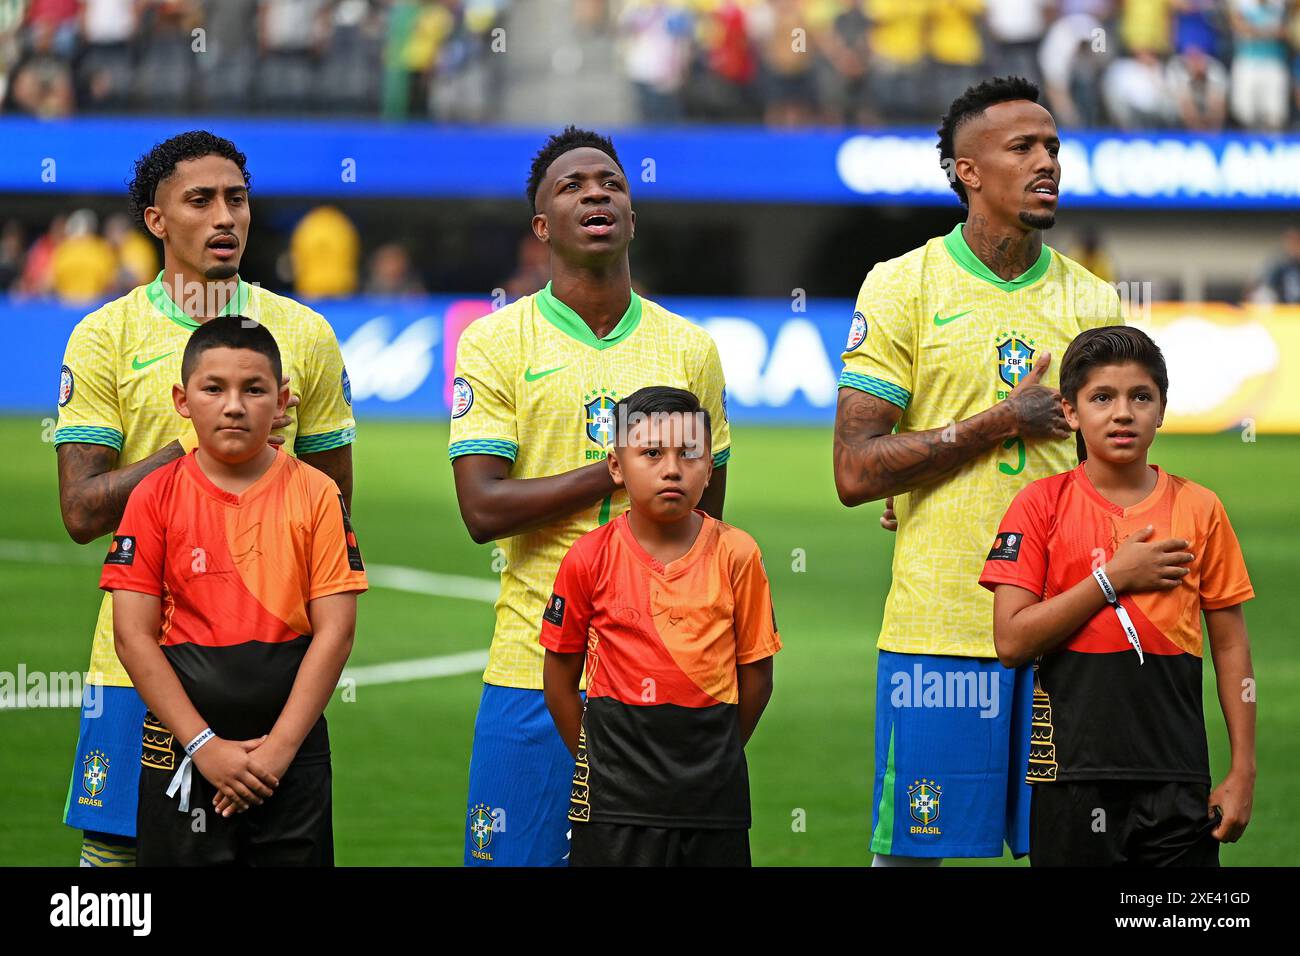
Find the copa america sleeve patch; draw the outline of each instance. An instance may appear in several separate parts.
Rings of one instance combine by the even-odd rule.
[[[553,593],[546,606],[543,616],[543,620],[558,627],[563,627],[565,599]]]
[[[114,535],[107,554],[103,563],[107,565],[118,565],[129,566],[133,565],[136,550],[134,536],[126,535]]]
[[[71,370],[67,365],[62,365],[60,373],[59,394],[58,403],[59,407],[66,406],[73,395],[75,387],[75,383],[73,374]]]
[[[868,328],[866,319],[862,311],[854,311],[851,326],[846,346],[846,351],[852,351],[862,344],[866,337]]]
[[[998,535],[986,560],[1017,561],[1023,536],[1020,532],[1007,532]]]
[[[456,377],[453,383],[451,407],[451,419],[460,418],[468,412],[472,406],[474,399],[473,389],[468,381],[462,377]]]

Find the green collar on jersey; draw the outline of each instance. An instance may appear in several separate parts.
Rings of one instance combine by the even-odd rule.
[[[639,325],[642,315],[642,299],[632,290],[628,308],[614,329],[603,338],[598,338],[587,323],[569,306],[554,296],[550,282],[536,295],[536,303],[544,318],[561,331],[580,342],[598,350],[602,350],[617,344],[630,335]]]
[[[962,233],[962,223],[958,223],[943,239],[943,244],[957,265],[970,274],[999,288],[1008,293],[1017,291],[1038,281],[1049,269],[1051,258],[1051,250],[1044,242],[1038,259],[1030,268],[1017,278],[1009,280],[1003,280],[985,265],[968,246]]]
[[[163,270],[146,289],[146,294],[151,304],[168,318],[180,326],[192,330],[196,329],[201,325],[182,310],[172,299],[162,281]],[[250,298],[250,287],[240,278],[238,282],[235,296],[228,302],[218,315],[242,314]]]

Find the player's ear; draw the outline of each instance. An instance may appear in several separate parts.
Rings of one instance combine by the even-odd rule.
[[[980,178],[973,159],[964,157],[957,159],[954,165],[954,172],[968,192],[978,190],[980,186]]]
[[[172,385],[172,396],[174,407],[178,414],[187,419],[191,418],[184,387],[179,384]]]
[[[166,239],[166,230],[163,215],[159,207],[155,206],[149,206],[143,212],[143,217],[144,223],[149,232],[157,239],[162,240]]]
[[[618,459],[615,447],[611,445],[608,450],[606,461],[611,477],[617,487],[624,487],[624,482],[621,470],[621,465]]]
[[[282,382],[277,398],[277,416],[283,416],[285,412],[291,396],[291,391],[287,379]]]
[[[1062,402],[1064,416],[1070,428],[1077,432],[1080,428],[1080,423],[1076,408],[1071,402],[1063,397]]]
[[[539,212],[532,217],[531,224],[534,235],[540,241],[544,243],[549,243],[549,232],[547,218],[545,213]]]
[[[631,211],[630,215],[631,229],[631,233],[629,237],[630,240],[635,238],[636,216],[635,211]]]

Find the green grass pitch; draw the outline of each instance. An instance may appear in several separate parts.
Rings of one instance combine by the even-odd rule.
[[[775,696],[748,751],[753,798],[753,858],[758,865],[867,865],[875,640],[889,579],[891,536],[877,527],[878,505],[847,511],[839,504],[831,481],[830,429],[740,427],[729,477],[727,519],[753,534],[764,551],[786,647],[777,659]],[[1294,865],[1300,857],[1300,825],[1293,812],[1300,799],[1300,655],[1295,646],[1296,492],[1300,469],[1300,437],[1263,436],[1252,445],[1226,435],[1159,438],[1152,459],[1217,491],[1239,534],[1259,598],[1246,608],[1259,687],[1258,776],[1253,822],[1244,840],[1221,854],[1226,865]],[[458,865],[466,827],[465,787],[474,715],[481,685],[477,674],[357,687],[354,701],[333,700],[329,712],[333,745],[336,850],[342,865]],[[101,543],[79,549],[67,540],[58,515],[54,451],[40,417],[0,419],[0,441],[6,449],[4,507],[0,512],[0,568],[5,586],[0,671],[76,671],[87,665]],[[460,523],[447,459],[445,423],[362,423],[356,449],[355,523],[367,562],[492,579],[492,546],[474,546]],[[72,709],[0,710],[0,865],[73,865],[80,837],[60,823],[75,744],[78,714]],[[393,662],[487,648],[493,621],[489,603],[376,588],[362,599],[353,665]],[[1206,707],[1215,780],[1227,769],[1226,739],[1208,665]],[[48,542],[34,552],[9,542]],[[800,548],[806,569],[794,570]]]

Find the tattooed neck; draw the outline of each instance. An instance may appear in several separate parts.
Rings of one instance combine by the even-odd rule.
[[[1040,257],[1042,246],[1041,230],[1036,229],[1025,231],[1012,227],[998,227],[991,223],[984,214],[973,213],[963,227],[962,234],[969,248],[990,270],[1004,280],[1012,280],[1026,272]]]

